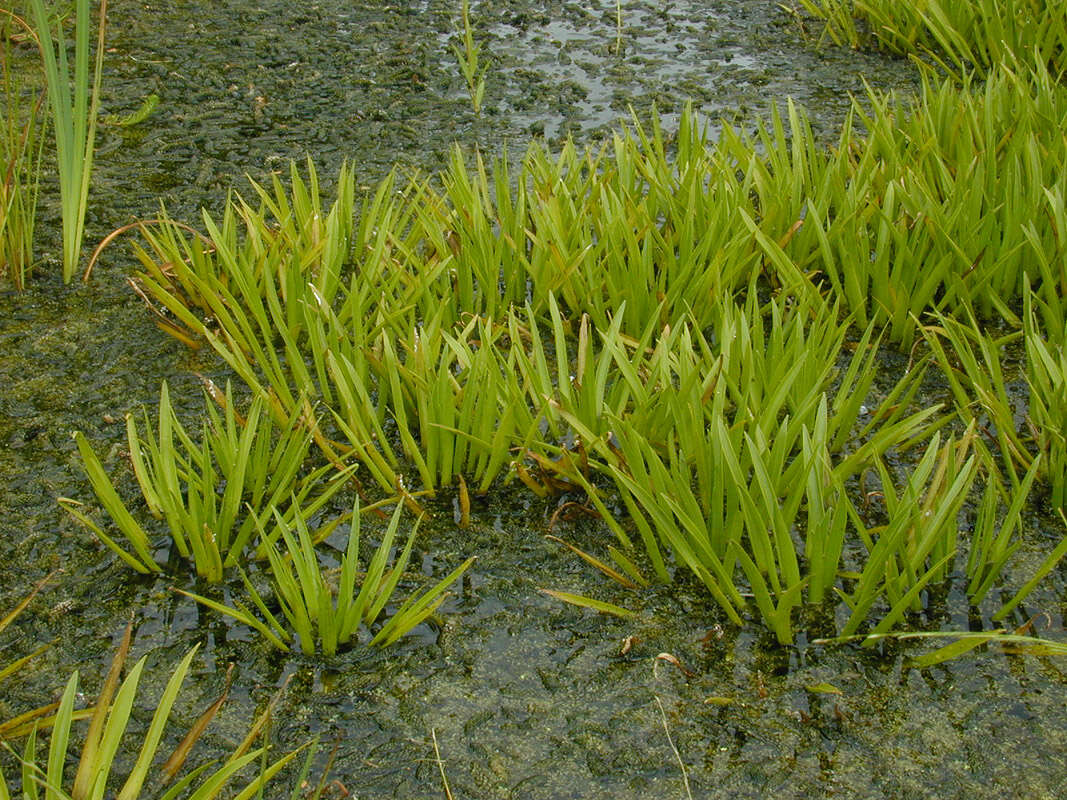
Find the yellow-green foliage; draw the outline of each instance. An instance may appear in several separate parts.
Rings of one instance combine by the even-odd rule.
[[[304,474],[311,436],[297,416],[278,430],[265,412],[262,398],[255,398],[246,418],[238,417],[230,390],[221,398],[224,413],[220,415],[208,399],[207,416],[199,444],[193,440],[180,423],[170,403],[168,386],[163,384],[159,408],[158,435],[153,435],[146,416],[143,433],[131,416],[127,420],[127,435],[133,471],[150,514],[165,521],[178,556],[193,562],[198,575],[211,582],[221,582],[225,569],[239,564],[254,548],[260,551],[279,535],[275,520],[292,523],[293,518],[315,515],[344,484],[345,471],[338,473],[330,464]],[[98,498],[133,550],[130,554],[92,520],[78,502],[63,497],[59,501],[70,514],[90,528],[131,567],[143,573],[163,571],[153,556],[153,538],[128,510],[89,443],[80,432],[75,435],[81,459]]]
[[[894,0],[795,0],[805,11],[826,21],[825,34],[838,44],[860,47],[872,39],[885,49],[901,55],[922,55],[958,76],[971,68],[987,76],[998,66],[1029,60],[1034,56],[1055,74],[1067,67],[1067,7],[1058,0],[917,0],[913,3]]]
[[[94,66],[91,86],[89,64],[91,27],[90,0],[76,0],[74,5],[75,35],[73,63],[68,65],[67,47],[61,24],[56,29],[57,41],[52,43],[52,20],[42,0],[31,0],[36,37],[40,46],[52,115],[52,127],[55,134],[56,162],[60,188],[63,236],[63,281],[69,283],[78,267],[80,257],[93,161],[101,82],[107,1],[99,2]]]
[[[615,537],[610,564],[582,556],[632,587],[644,584],[642,558],[660,581],[689,569],[736,623],[753,607],[783,642],[792,641],[795,609],[839,598],[849,609],[846,635],[869,623],[883,633],[917,609],[923,589],[966,561],[969,590],[977,602],[986,597],[1017,546],[1019,507],[1034,486],[1045,485],[1063,502],[1063,261],[1067,94],[1039,58],[1033,69],[997,72],[983,84],[926,81],[919,99],[875,94],[857,102],[834,147],[822,147],[793,103],[750,138],[728,128],[715,143],[690,111],[668,137],[655,117],[593,150],[530,148],[520,165],[455,154],[439,178],[390,176],[358,203],[351,169],[341,169],[336,200],[323,201],[313,165],[255,191],[258,204],[237,197],[220,219],[204,214],[202,233],[166,219],[142,227],[140,287],[165,329],[193,345],[206,342],[251,389],[263,417],[304,432],[334,469],[354,463],[362,492],[381,491],[418,512],[421,497],[458,483],[461,500],[516,477],[537,494],[583,490]],[[352,636],[359,622],[324,581],[298,515],[264,536],[282,613],[276,615],[248,584],[255,609],[215,607],[259,629],[278,646],[331,652]],[[1031,395],[1030,423],[1017,426],[998,347],[1023,337]],[[954,415],[912,405],[924,375],[938,369],[947,380],[964,433],[941,435]],[[908,367],[876,384],[880,353],[888,347],[907,353]],[[973,538],[960,534],[967,498],[983,497]],[[998,340],[986,328],[1000,319],[1017,330]],[[892,468],[912,446],[917,450],[905,475]]]
[[[410,557],[418,524],[413,527],[402,550],[393,557],[393,550],[403,507],[399,504],[365,571],[359,573],[360,517],[358,503],[352,513],[346,550],[341,557],[335,585],[326,577],[305,522],[298,516],[292,528],[279,515],[277,520],[281,533],[277,543],[285,546],[280,552],[274,541],[268,541],[265,546],[271,569],[272,589],[281,614],[272,613],[247,576],[242,577],[251,602],[259,612],[258,617],[240,602],[230,607],[199,595],[189,594],[197,601],[256,629],[277,648],[285,650],[296,640],[305,654],[312,655],[319,648],[324,655],[331,656],[384,615],[386,604],[392,601]],[[410,595],[368,638],[371,645],[388,645],[405,635],[434,612],[445,598],[445,591],[474,561],[473,556],[425,592]]]

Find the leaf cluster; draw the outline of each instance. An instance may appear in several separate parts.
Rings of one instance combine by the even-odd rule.
[[[360,492],[383,491],[421,513],[420,496],[457,484],[462,498],[516,477],[538,495],[581,490],[615,535],[611,565],[581,553],[636,587],[647,582],[636,551],[660,581],[679,566],[692,571],[735,622],[753,605],[783,642],[792,640],[795,609],[837,598],[849,608],[848,630],[869,623],[884,631],[918,610],[924,590],[953,574],[969,500],[981,496],[974,535],[965,541],[968,589],[975,603],[987,597],[1017,547],[1019,505],[1040,481],[1063,503],[1063,255],[1063,138],[1049,122],[1067,118],[1067,95],[1040,62],[1032,68],[994,75],[983,85],[926,82],[916,102],[870,93],[868,109],[858,101],[834,148],[819,146],[802,112],[791,104],[751,138],[729,129],[714,143],[690,111],[668,138],[655,117],[584,153],[567,144],[556,157],[534,144],[519,167],[455,153],[440,179],[391,175],[357,204],[354,174],[343,167],[332,204],[323,202],[313,164],[253,190],[257,204],[236,195],[220,219],[204,214],[202,234],[163,216],[140,226],[138,289],[164,329],[194,346],[206,343],[229,365],[280,428],[299,428],[335,470],[357,469]],[[325,593],[302,546],[299,513],[264,539],[292,543],[274,569],[293,559],[283,613],[292,629],[324,631],[314,606],[343,619],[342,598]],[[987,333],[991,318],[1005,319],[1026,342],[1030,417],[1017,426],[997,341]],[[962,427],[945,438],[937,432],[953,418],[914,404],[928,370],[947,378]],[[881,352],[896,346],[911,354],[904,374],[879,378]],[[253,618],[285,644],[282,621],[259,610]],[[906,475],[889,467],[914,447]],[[627,512],[613,515],[611,491]]]

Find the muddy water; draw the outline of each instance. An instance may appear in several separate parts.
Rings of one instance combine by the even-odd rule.
[[[453,794],[465,798],[684,797],[682,762],[694,797],[1053,798],[1067,779],[1064,662],[988,652],[923,672],[905,669],[909,646],[863,651],[799,644],[780,648],[756,624],[739,633],[686,585],[629,596],[544,539],[556,505],[532,502],[527,493],[505,490],[478,508],[470,530],[455,528],[446,497],[420,540],[422,569],[439,576],[472,553],[480,558],[437,622],[385,653],[358,647],[329,662],[270,652],[246,630],[204,614],[170,587],[195,588],[188,579],[135,577],[57,509],[54,497],[91,498],[68,434],[83,429],[114,471],[122,465],[122,415],[154,401],[165,378],[191,419],[199,405],[196,371],[224,381],[226,372],[209,357],[191,354],[156,330],[122,280],[134,265],[125,247],[108,250],[90,287],[62,288],[46,266],[25,295],[0,294],[0,607],[9,608],[40,578],[57,568],[63,572],[0,641],[5,662],[48,640],[56,645],[2,691],[0,715],[54,696],[77,667],[91,697],[126,621],[135,620],[134,653],[148,656],[151,669],[135,725],[145,725],[168,668],[196,642],[202,646],[174,722],[187,724],[220,690],[227,663],[237,664],[231,701],[201,749],[217,756],[242,738],[244,724],[289,680],[272,736],[287,747],[321,733],[325,752],[338,743],[332,778],[357,797],[442,797],[431,737],[435,731]],[[229,189],[311,154],[326,177],[348,158],[369,186],[396,163],[429,171],[440,166],[454,140],[490,151],[522,150],[531,137],[595,139],[634,109],[657,104],[668,122],[688,98],[706,113],[748,127],[788,94],[805,106],[828,138],[864,78],[879,87],[912,87],[908,65],[864,54],[812,50],[788,15],[764,0],[621,4],[621,28],[615,3],[487,2],[473,4],[472,17],[488,68],[484,114],[474,116],[452,52],[459,4],[180,0],[136,3],[112,0],[104,112],[128,114],[151,92],[161,104],[146,124],[102,128],[88,227],[90,241],[164,203],[173,215],[192,220],[201,206],[218,209]],[[537,591],[554,587],[589,594],[639,610],[637,619],[623,622],[563,606]],[[924,625],[959,629],[989,621],[953,593],[932,600]],[[1063,628],[1065,582],[1060,572],[1035,596],[1026,613],[1047,613],[1046,625]],[[607,531],[586,520],[564,525],[563,536],[588,549],[604,548]],[[1053,520],[1035,515],[1029,524],[1035,551],[1055,530]],[[42,228],[55,227],[55,207],[42,213]],[[57,242],[46,236],[41,250],[56,254]],[[828,621],[814,619],[808,630],[830,630]]]

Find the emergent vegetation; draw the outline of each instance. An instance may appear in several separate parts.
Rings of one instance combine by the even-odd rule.
[[[906,56],[919,55],[957,77],[973,69],[986,76],[1019,58],[1033,54],[1055,74],[1067,67],[1067,8],[1056,0],[927,0],[917,3],[898,2],[894,0],[795,0],[805,11],[826,21],[825,32],[835,43],[857,48],[873,42],[890,52]]]
[[[242,573],[242,580],[253,604],[263,616],[262,621],[241,604],[229,607],[199,595],[190,595],[198,601],[259,631],[276,647],[287,651],[295,633],[305,654],[315,654],[317,641],[324,656],[334,656],[339,646],[348,644],[364,624],[371,625],[381,616],[387,603],[391,601],[410,557],[417,527],[413,528],[402,551],[390,566],[389,562],[403,507],[398,506],[362,578],[357,582],[360,542],[359,503],[353,511],[346,550],[341,558],[339,569],[329,575],[320,566],[313,539],[302,517],[296,517],[295,531],[277,514],[285,556],[270,539],[264,539],[271,570],[271,589],[289,627],[285,626],[268,608],[263,598],[246,575]],[[369,639],[369,645],[388,645],[405,635],[432,614],[444,599],[444,590],[465,572],[474,560],[473,556],[429,590],[418,596],[412,594]]]
[[[614,536],[607,561],[576,551],[619,583],[635,588],[689,569],[735,624],[755,611],[783,643],[793,641],[798,608],[842,601],[849,611],[840,635],[891,633],[923,608],[924,591],[963,573],[973,603],[988,599],[1021,542],[1020,510],[1040,486],[1061,507],[1064,493],[1063,215],[1065,139],[1047,121],[1067,122],[1067,92],[1039,58],[1032,69],[995,73],[984,85],[926,81],[917,101],[873,94],[855,106],[834,149],[819,146],[802,112],[791,104],[750,139],[728,129],[714,144],[691,112],[669,139],[655,117],[584,153],[568,144],[556,158],[534,144],[519,167],[455,154],[440,181],[391,175],[357,207],[354,174],[343,167],[332,203],[323,202],[314,165],[253,191],[258,203],[237,196],[220,219],[204,213],[202,233],[162,215],[142,226],[135,283],[163,329],[195,348],[207,342],[244,382],[255,397],[247,423],[217,420],[239,464],[252,463],[248,427],[265,419],[318,450],[318,480],[332,470],[366,494],[377,491],[421,514],[423,497],[454,485],[465,509],[471,494],[517,478],[538,495],[581,492]],[[304,514],[273,491],[252,506],[236,537],[200,516],[192,527],[168,518],[175,541],[197,526],[242,549],[251,542],[270,561],[277,615],[247,577],[244,585],[258,613],[197,598],[259,630],[277,646],[332,652],[381,611],[381,549],[360,591],[355,590],[355,518],[338,591],[323,576]],[[159,508],[159,446],[130,434],[133,464],[150,512]],[[955,408],[915,407],[920,385],[929,373],[947,378]],[[1027,365],[1017,377],[1002,368],[1000,348],[1022,336]],[[237,523],[239,492],[230,479],[219,503],[228,526]],[[458,570],[404,611],[422,619]],[[1030,418],[1016,424],[1014,383],[1029,390]],[[887,374],[883,358],[895,347],[910,361],[897,376]],[[555,596],[617,614],[622,608],[557,590]],[[373,638],[384,643],[411,626],[392,618]],[[1004,617],[1035,587],[1032,580],[1005,597]],[[127,514],[95,479],[102,501],[118,522]],[[1060,545],[1036,573],[1046,574],[1064,554]],[[215,580],[238,556],[221,550]],[[994,320],[1005,320],[1012,330],[993,335]]]
[[[541,498],[565,494],[600,517],[607,556],[566,546],[611,579],[632,590],[688,572],[734,625],[758,617],[782,644],[796,640],[799,621],[820,617],[837,641],[905,636],[934,588],[953,582],[994,620],[1025,622],[1020,606],[1067,552],[1063,533],[1028,577],[1010,586],[1027,510],[1067,504],[1067,164],[1066,8],[1045,2],[900,3],[799,0],[807,12],[825,17],[830,38],[857,46],[873,35],[885,48],[931,61],[950,77],[925,69],[918,98],[874,92],[856,101],[833,147],[824,147],[792,101],[749,136],[727,127],[715,142],[689,109],[669,135],[655,113],[595,149],[530,147],[520,164],[456,150],[440,177],[391,175],[360,199],[353,168],[341,168],[332,200],[324,199],[312,161],[230,200],[220,218],[204,212],[199,230],[161,214],[136,226],[139,272],[130,280],[162,329],[192,348],[207,345],[245,386],[220,391],[209,382],[200,436],[183,426],[164,384],[155,417],[127,418],[128,474],[107,467],[83,434],[75,433],[78,453],[109,525],[96,521],[88,504],[62,497],[62,505],[135,571],[172,574],[187,561],[205,583],[229,582],[226,602],[185,591],[198,602],[259,632],[273,647],[330,657],[346,646],[391,644],[431,617],[473,558],[390,610],[407,580],[419,521],[400,543],[404,514],[423,515],[436,492],[456,491],[461,525],[469,522],[471,496],[517,480]],[[31,0],[56,138],[66,282],[78,266],[92,163],[107,4],[100,3],[94,78],[89,83],[89,0],[76,0],[73,75],[42,0]],[[43,131],[38,110],[11,75],[7,37],[0,31],[6,112],[0,145],[0,267],[20,289],[30,268]],[[24,736],[22,794],[61,797],[78,674],[56,704],[0,723],[0,738]],[[144,661],[118,686],[128,635],[93,711],[71,798],[105,797]],[[120,798],[139,797],[193,650],[175,669]],[[209,798],[258,753],[248,749],[263,720],[217,772],[195,771],[162,794]],[[464,0],[462,46],[454,49],[477,114],[486,80]],[[927,666],[994,639],[1033,645],[1022,636],[1000,629],[970,633],[915,662]],[[633,613],[611,603],[553,588],[553,596],[600,612]],[[173,779],[217,702],[161,770]],[[371,536],[361,536],[361,513],[396,507]],[[237,797],[253,796],[292,755],[268,765]],[[922,402],[927,377],[944,383],[943,404]],[[47,766],[37,765],[37,734],[52,726]],[[326,555],[334,534],[346,537],[343,552]],[[0,667],[2,680],[32,655]],[[0,622],[2,633],[28,599]]]
[[[46,799],[97,800],[110,796],[122,800],[135,800],[153,791],[163,800],[186,797],[190,800],[214,800],[241,771],[267,755],[265,747],[251,749],[252,744],[263,732],[272,709],[268,708],[251,727],[246,737],[220,767],[210,772],[211,763],[196,768],[175,782],[197,741],[226,699],[226,692],[203,713],[168,759],[162,764],[155,763],[168,717],[198,649],[191,650],[175,668],[160,698],[134,764],[120,788],[111,776],[115,760],[124,742],[146,657],[136,662],[120,685],[121,673],[130,648],[130,626],[115,655],[94,707],[87,712],[74,711],[79,683],[78,672],[72,674],[49,722],[52,730],[45,765],[40,765],[37,753],[38,726],[34,725],[25,733],[25,744],[20,757],[22,789],[18,796],[26,800],[38,800],[42,788]],[[235,797],[245,799],[261,795],[263,787],[298,754],[296,750],[272,762],[264,761],[258,774]],[[89,721],[73,781],[69,779],[66,767],[72,743],[72,722],[88,716]],[[7,781],[0,770],[0,800],[11,800]]]
[[[68,62],[66,44],[61,25],[57,26],[57,42],[52,43],[52,18],[42,0],[31,0],[34,23],[44,65],[55,138],[55,150],[60,187],[63,231],[63,281],[69,283],[77,269],[80,261],[93,160],[103,58],[107,7],[107,0],[101,0],[98,11],[95,61],[91,87],[89,77],[90,36],[92,31],[89,0],[75,0],[76,27],[73,72]]]
[[[12,37],[17,33],[32,35],[32,29],[20,18],[9,12],[0,11],[0,79],[2,87],[3,128],[0,132],[0,278],[7,276],[16,290],[23,290],[34,262],[33,243],[40,181],[41,161],[44,153],[45,131],[44,117],[40,112],[46,95],[42,94],[34,101],[28,96],[25,76],[13,61]]]
[[[166,519],[178,555],[194,562],[197,574],[209,582],[221,582],[224,568],[239,564],[257,532],[261,557],[279,534],[275,521],[285,524],[314,516],[342,486],[349,470],[334,471],[330,464],[302,476],[311,437],[296,417],[288,421],[278,434],[259,397],[253,403],[247,417],[239,419],[228,387],[225,395],[216,394],[224,409],[221,417],[209,400],[200,444],[195,443],[179,422],[170,402],[168,386],[164,384],[160,395],[158,438],[152,435],[147,418],[143,436],[132,416],[126,417],[130,459],[147,508],[154,517]],[[75,501],[62,497],[59,502],[75,517],[87,525],[128,564],[143,574],[163,570],[153,557],[150,536],[124,506],[94,451],[81,433],[74,435],[92,487],[134,552],[127,552],[92,521]],[[323,538],[339,522],[337,518],[317,538]]]

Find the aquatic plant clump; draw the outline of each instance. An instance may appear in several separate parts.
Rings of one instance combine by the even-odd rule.
[[[66,44],[61,25],[57,27],[57,41],[53,43],[50,16],[42,0],[31,0],[34,23],[41,52],[51,110],[60,187],[63,235],[63,254],[62,273],[64,282],[69,283],[77,270],[80,259],[93,161],[101,82],[107,9],[107,0],[101,0],[98,10],[95,62],[90,86],[89,59],[91,28],[89,0],[75,0],[76,27],[73,65],[69,65]]]
[[[909,348],[925,312],[974,306],[983,318],[1018,313],[1025,278],[1035,286],[1059,281],[1056,201],[1067,194],[1057,165],[1067,154],[1056,124],[1067,125],[1067,90],[1039,66],[995,75],[983,86],[926,83],[917,101],[870,93],[870,112],[858,101],[833,150],[819,147],[803,113],[793,106],[750,139],[729,129],[714,144],[690,111],[669,143],[654,116],[649,130],[639,124],[603,149],[578,152],[569,144],[554,158],[535,144],[516,171],[503,159],[488,168],[479,156],[470,168],[457,150],[438,188],[417,176],[398,192],[392,175],[365,202],[355,222],[354,177],[346,167],[338,177],[338,197],[325,214],[312,165],[306,182],[292,168],[292,204],[278,181],[270,193],[257,186],[262,206],[256,210],[239,198],[219,221],[204,217],[205,233],[190,237],[184,226],[164,219],[141,228],[149,248],[137,252],[144,267],[137,287],[152,304],[163,327],[188,342],[206,339],[252,387],[267,379],[284,408],[291,409],[299,391],[332,402],[321,353],[336,347],[354,364],[354,350],[428,323],[448,327],[471,314],[500,322],[509,307],[527,305],[544,322],[552,295],[569,320],[587,313],[597,329],[608,330],[616,314],[623,314],[622,333],[639,337],[649,324],[672,324],[691,314],[703,328],[719,296],[746,289],[754,281],[797,295],[831,292],[860,325],[890,323],[891,340]]]
[[[1027,280],[1054,289],[1062,284],[1061,268],[1053,266],[1062,250],[1062,229],[1057,224],[1054,198],[1063,196],[1064,174],[1055,166],[1067,157],[1067,143],[1058,131],[1067,123],[1067,87],[1057,84],[1046,70],[1038,69],[993,75],[983,86],[969,80],[961,87],[924,79],[922,97],[911,100],[892,95],[869,94],[870,112],[857,102],[836,146],[829,154],[816,147],[802,115],[790,107],[788,132],[778,117],[756,139],[767,153],[755,171],[754,188],[759,197],[760,223],[752,230],[771,261],[784,276],[798,272],[823,282],[861,322],[890,323],[889,338],[908,349],[925,317],[932,309],[955,315],[973,307],[981,320],[1017,319]],[[726,135],[738,159],[755,148],[755,144]],[[858,121],[866,133],[859,135],[854,126]]]
[[[217,396],[223,407],[220,416],[209,397],[200,444],[195,442],[180,423],[171,404],[166,383],[160,394],[158,434],[153,435],[147,421],[142,434],[132,416],[127,418],[127,434],[131,464],[149,513],[167,523],[170,536],[179,557],[192,561],[199,576],[210,582],[221,582],[225,570],[243,562],[254,550],[263,555],[270,541],[280,535],[276,525],[313,517],[344,485],[350,470],[337,471],[332,464],[307,471],[310,435],[296,417],[279,430],[272,422],[260,397],[254,400],[246,418],[237,413],[230,390]],[[154,558],[152,538],[124,504],[88,441],[80,432],[75,435],[82,461],[95,493],[133,552],[127,551],[92,520],[80,502],[62,497],[59,502],[68,512],[89,528],[126,563],[141,573],[162,572],[163,568]],[[319,537],[327,535],[333,526],[326,525]]]
[[[324,572],[307,526],[298,515],[292,527],[277,513],[276,520],[281,532],[282,552],[269,539],[265,545],[274,600],[280,608],[281,616],[271,611],[263,597],[242,571],[242,579],[252,604],[261,617],[239,602],[231,607],[202,596],[183,592],[205,605],[257,630],[277,649],[286,650],[297,640],[304,654],[313,655],[318,647],[325,656],[334,656],[339,648],[349,645],[363,627],[376,623],[392,600],[409,560],[418,526],[414,526],[401,552],[391,557],[403,507],[399,504],[364,573],[359,576],[360,516],[358,503],[352,514],[347,544],[333,582]],[[404,601],[369,638],[369,645],[389,645],[408,633],[432,614],[446,597],[445,590],[465,572],[474,561],[472,556],[431,588]]]
[[[692,571],[733,621],[741,623],[752,604],[782,642],[793,641],[795,611],[836,599],[849,608],[846,636],[869,624],[878,636],[919,610],[924,589],[947,580],[965,554],[971,595],[980,603],[1009,563],[1016,542],[1018,505],[1042,482],[1062,495],[1061,363],[1037,331],[1038,321],[1060,333],[1063,176],[1055,170],[1067,145],[1045,122],[1067,119],[1067,94],[1041,62],[1031,69],[994,74],[984,85],[925,82],[920,100],[870,94],[868,110],[858,100],[834,148],[819,147],[802,111],[791,103],[752,137],[727,129],[715,143],[690,111],[669,138],[655,118],[582,153],[568,143],[555,157],[535,143],[517,168],[455,152],[440,179],[391,175],[357,204],[354,174],[342,167],[334,200],[324,201],[313,164],[253,189],[258,205],[236,197],[219,219],[204,213],[202,233],[165,216],[141,225],[140,274],[132,281],[163,329],[194,347],[206,342],[250,388],[264,417],[316,444],[330,468],[356,470],[360,492],[376,488],[421,514],[420,497],[457,484],[461,501],[516,478],[537,494],[582,491],[616,538],[610,560],[593,565],[636,586],[645,583],[643,557],[658,580],[670,581],[677,566]],[[283,646],[332,652],[355,633],[341,597],[325,590],[314,552],[301,543],[299,514],[263,536],[282,616],[246,583],[255,610],[217,606]],[[1030,427],[1016,426],[993,341],[981,329],[993,317],[1022,327],[1025,315],[1032,403]],[[965,428],[942,439],[952,415],[912,405],[928,370],[945,375]],[[910,367],[868,406],[882,347],[908,350]],[[970,542],[960,535],[966,501],[985,492],[980,535]],[[881,498],[883,523],[868,518],[871,497]],[[997,423],[980,429],[978,407]],[[610,492],[628,513],[617,520]],[[907,474],[888,469],[904,457]],[[998,528],[990,515],[1010,509]],[[873,476],[877,489],[856,489]]]
[[[897,2],[893,0],[797,0],[802,10],[826,21],[824,34],[840,45],[862,47],[873,41],[886,50],[902,55],[920,55],[958,77],[970,69],[987,76],[999,67],[1027,60],[1034,55],[1054,73],[1061,72],[1067,64],[1064,59],[1067,48],[1067,10],[1058,0],[926,0],[920,3]]]
[[[954,462],[971,444],[939,448],[936,428],[945,423],[935,407],[904,416],[900,411],[923,378],[921,369],[901,381],[858,433],[854,428],[862,413],[857,398],[864,398],[876,372],[870,329],[830,394],[831,369],[843,338],[825,335],[835,324],[828,308],[818,311],[800,305],[785,315],[772,303],[770,330],[754,306],[734,310],[719,327],[721,350],[684,327],[671,333],[681,345],[664,352],[661,344],[648,350],[671,353],[670,370],[651,387],[634,386],[635,407],[583,423],[578,405],[558,405],[588,452],[583,465],[612,479],[659,579],[669,580],[669,561],[691,570],[734,622],[740,625],[751,592],[760,615],[784,644],[793,640],[792,615],[805,601],[816,606],[836,594],[854,609],[849,627],[871,618],[875,599],[884,598],[890,609],[882,621],[886,630],[908,610],[927,581],[943,581],[955,552],[957,514],[976,479],[976,458]],[[932,442],[909,478],[908,497],[899,501],[883,459],[887,453],[934,434]],[[868,470],[877,472],[890,522],[888,529],[871,530],[849,484]],[[633,549],[627,522],[614,520],[605,497],[584,476],[578,460],[556,461],[554,474],[584,487],[625,551]],[[862,572],[866,577],[851,591],[841,575]],[[634,375],[658,372],[640,363],[628,365]],[[628,562],[612,554],[621,573],[633,574]],[[938,453],[941,461],[936,480],[930,477]],[[864,555],[846,564],[845,551]],[[958,475],[952,486],[944,483],[944,475]]]
[[[1037,450],[1046,459],[1045,472],[1051,488],[1051,503],[1056,508],[1067,509],[1067,342],[1048,338],[1038,325],[1032,311],[1028,308],[1025,320],[1025,340],[1027,360],[1027,382],[1030,390],[1028,421],[1031,435]]]

